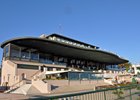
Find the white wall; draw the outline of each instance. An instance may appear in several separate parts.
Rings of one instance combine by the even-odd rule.
[[[51,86],[47,83],[46,83],[41,80],[32,80],[32,85],[38,89],[41,93],[50,93],[51,89]]]
[[[140,68],[140,65],[132,65],[132,68],[134,68],[134,74],[137,74],[139,72],[140,74],[140,70],[136,69],[139,68]]]

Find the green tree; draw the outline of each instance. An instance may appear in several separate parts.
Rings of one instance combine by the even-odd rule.
[[[124,94],[124,90],[120,88],[115,90],[114,89],[113,94],[117,95],[118,99],[124,99],[123,94]]]
[[[132,66],[133,65],[129,62],[121,64],[117,65],[122,68],[126,68],[127,72]]]

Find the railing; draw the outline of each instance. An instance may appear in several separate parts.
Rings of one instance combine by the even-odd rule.
[[[22,80],[16,83],[11,86],[10,85],[10,89],[4,92],[8,93],[13,90],[21,86],[22,85],[23,85],[27,82],[24,80]]]
[[[22,83],[23,81],[24,80],[20,80],[20,81],[16,83],[11,86],[10,85],[10,89],[14,89],[14,88],[22,86],[20,85],[24,83]]]
[[[39,70],[38,71],[34,73],[31,77],[32,78],[42,72]]]
[[[39,59],[35,60],[34,59],[26,58],[25,59],[21,57],[17,57],[9,56],[4,58],[7,60],[12,60],[23,61],[34,62],[48,64],[53,64],[61,66],[66,66],[66,63],[56,62],[54,62],[50,60],[43,60]]]
[[[32,99],[36,100],[34,99],[38,100],[39,99],[44,100],[42,99],[47,100],[140,100],[140,95],[139,97],[140,91],[140,84],[135,84],[131,85],[125,86],[113,88],[104,89],[93,91],[89,91],[77,93],[66,94],[60,95],[45,96],[41,97],[42,96],[34,98]]]

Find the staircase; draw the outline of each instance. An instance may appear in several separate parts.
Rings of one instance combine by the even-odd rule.
[[[31,80],[25,79],[27,80],[22,80],[18,82],[11,86],[12,87],[8,90],[4,92],[6,93],[10,93],[21,94],[27,95],[28,94],[40,94],[41,92],[33,85]],[[31,77],[34,78],[37,80],[40,79],[38,80],[42,80],[45,76],[45,72],[43,72],[37,71],[39,72],[35,73],[36,74]]]
[[[104,79],[104,83],[105,82],[111,85],[114,85],[114,83],[112,79]]]
[[[28,91],[27,94],[33,94],[31,95],[36,94],[41,94],[41,93],[36,87],[32,86],[31,86]]]
[[[31,75],[31,79],[38,79],[43,80],[41,79],[45,78],[46,75],[45,74],[46,72],[37,71],[32,77]]]
[[[10,92],[11,93],[22,94],[27,95],[27,93],[31,86],[31,84],[27,84],[23,85],[15,90]]]
[[[46,75],[44,74],[47,72],[42,72],[38,74],[37,76],[41,81],[44,77],[45,78]]]
[[[21,94],[25,94],[23,95],[32,94],[40,94],[41,92],[35,87],[30,83],[29,84],[29,80],[27,83],[19,87],[14,88],[7,91],[4,93],[8,93]]]
[[[26,95],[27,93],[27,92],[31,86],[31,80],[22,80],[18,82],[11,86],[9,90],[5,91],[5,93],[13,93],[22,94]]]

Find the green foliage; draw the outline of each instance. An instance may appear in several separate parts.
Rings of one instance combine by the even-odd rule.
[[[121,64],[120,64],[117,66],[122,67],[126,68],[127,72],[129,70],[132,65],[130,62],[125,63]]]
[[[132,83],[135,84],[137,83],[137,81],[133,76],[132,81]]]
[[[113,94],[117,95],[118,99],[124,98],[121,96],[124,94],[123,89],[117,89],[115,90],[114,90]]]
[[[138,90],[140,90],[140,86],[138,84],[137,89]]]

